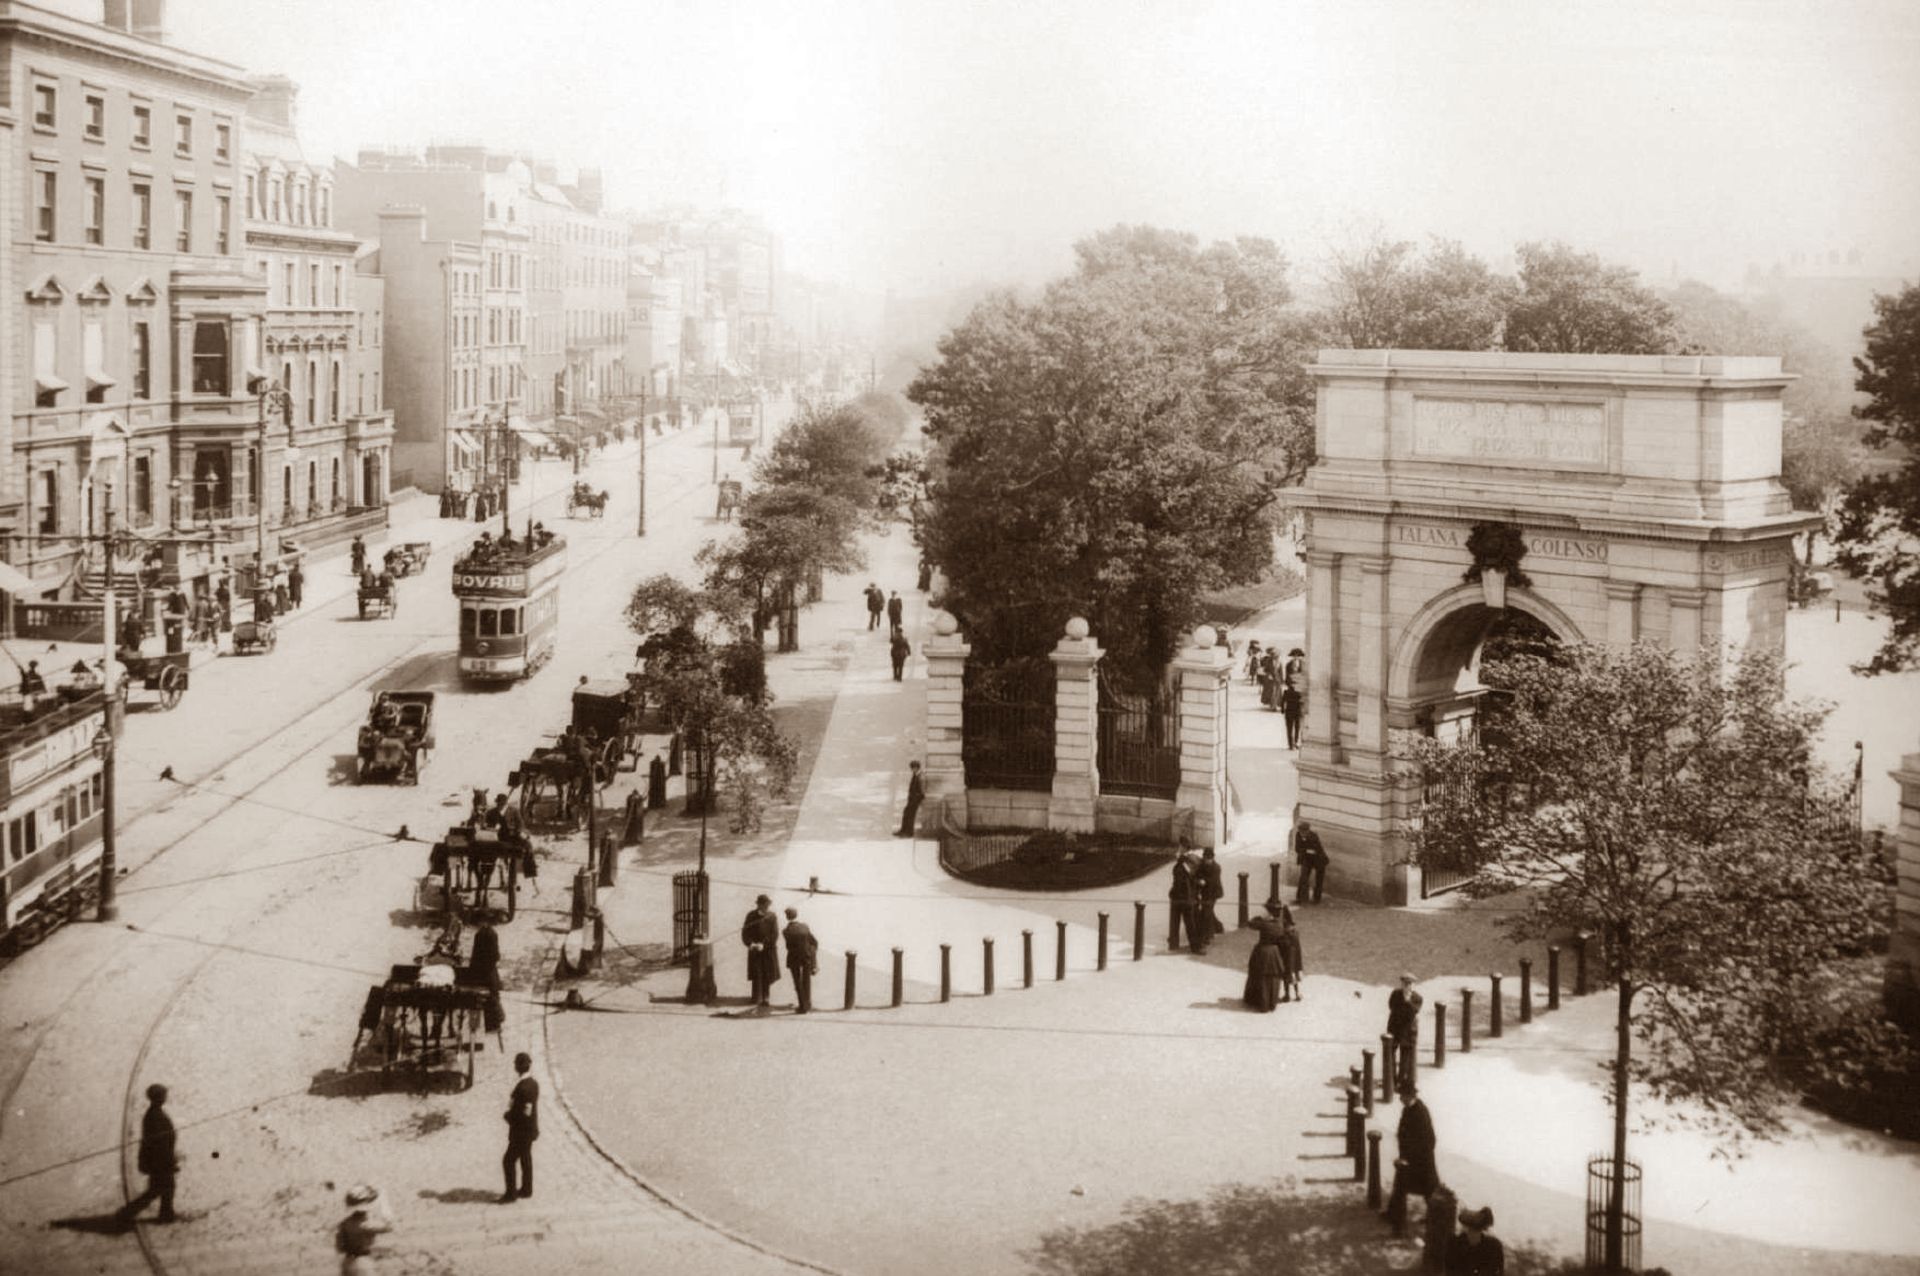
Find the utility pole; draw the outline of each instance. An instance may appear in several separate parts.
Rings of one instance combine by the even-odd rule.
[[[110,482],[105,485],[105,587],[103,603],[103,641],[104,655],[102,684],[105,701],[102,753],[102,847],[96,920],[109,923],[117,919],[115,822],[116,814],[114,712],[116,673],[116,636],[117,604],[114,587],[113,521],[113,486]]]
[[[639,443],[638,460],[638,500],[637,535],[642,537],[646,535],[647,465],[647,436],[648,432],[647,403],[648,382],[651,376],[650,368],[643,380],[641,395],[641,407],[638,426]]]

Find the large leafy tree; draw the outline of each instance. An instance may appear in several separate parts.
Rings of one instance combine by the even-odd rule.
[[[1412,242],[1390,241],[1377,234],[1332,256],[1326,280],[1328,300],[1320,325],[1331,341],[1353,348],[1485,350],[1497,347],[1515,285],[1454,241],[1434,240],[1424,258],[1416,258]]]
[[[1077,269],[1030,304],[1002,294],[982,303],[940,342],[938,360],[915,379],[908,396],[923,408],[933,452],[919,533],[923,549],[948,577],[947,599],[988,661],[1033,654],[1049,646],[1070,614],[1085,614],[1118,662],[1157,667],[1171,655],[1203,592],[1256,577],[1271,559],[1270,511],[1281,485],[1298,479],[1312,460],[1311,326],[1293,305],[1285,260],[1271,242],[1251,238],[1203,247],[1191,236],[1147,228],[1117,228],[1079,243]]]
[[[1529,242],[1517,246],[1518,290],[1507,311],[1504,337],[1506,349],[1525,352],[1645,354],[1669,353],[1678,346],[1672,309],[1628,268],[1605,263],[1595,254],[1580,252],[1560,242]]]
[[[1871,424],[1864,441],[1874,449],[1894,449],[1897,459],[1854,484],[1842,508],[1837,536],[1841,566],[1867,581],[1871,601],[1891,615],[1891,628],[1880,649],[1860,670],[1875,673],[1908,668],[1920,661],[1920,556],[1913,547],[1920,538],[1920,284],[1874,298],[1876,321],[1865,330],[1866,351],[1854,360],[1856,388],[1869,398],[1855,413]]]
[[[1863,960],[1888,934],[1893,894],[1886,866],[1836,810],[1812,752],[1823,709],[1783,700],[1780,662],[1757,652],[1728,667],[1644,642],[1624,649],[1585,645],[1556,653],[1517,654],[1489,664],[1483,677],[1501,692],[1492,730],[1461,746],[1419,741],[1412,750],[1427,775],[1427,801],[1414,839],[1418,862],[1470,868],[1476,895],[1513,894],[1504,925],[1517,941],[1588,932],[1599,937],[1605,978],[1615,988],[1617,1041],[1610,1071],[1616,1162],[1626,1155],[1629,1079],[1706,1126],[1732,1151],[1747,1137],[1778,1134],[1781,1117],[1810,1082],[1856,1082],[1876,1065],[1899,1061],[1901,1038],[1881,1016],[1877,980],[1859,978]]]

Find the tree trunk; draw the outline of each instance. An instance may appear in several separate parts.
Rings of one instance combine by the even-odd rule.
[[[1624,1270],[1624,1240],[1625,1172],[1628,1119],[1628,1083],[1631,1052],[1630,1010],[1633,993],[1632,981],[1623,973],[1618,980],[1617,991],[1616,1059],[1614,1065],[1614,1115],[1613,1162],[1607,1209],[1604,1271],[1619,1272]]]

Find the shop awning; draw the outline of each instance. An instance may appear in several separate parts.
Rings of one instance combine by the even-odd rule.
[[[53,582],[44,586],[40,585],[24,573],[4,562],[0,562],[0,590],[12,595],[37,595],[57,586],[58,582]]]
[[[553,448],[558,446],[557,442],[549,435],[542,431],[529,427],[514,428],[514,433],[531,445],[536,446]]]
[[[470,454],[477,455],[483,455],[483,449],[475,436],[464,430],[454,430],[449,432],[449,436],[456,448]]]

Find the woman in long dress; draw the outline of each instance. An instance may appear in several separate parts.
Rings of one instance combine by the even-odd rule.
[[[1247,979],[1243,999],[1249,1008],[1263,1012],[1272,1012],[1279,1003],[1286,976],[1283,941],[1284,933],[1279,917],[1281,905],[1270,901],[1266,906],[1269,916],[1253,920],[1251,924],[1256,933],[1257,941],[1250,955]]]

